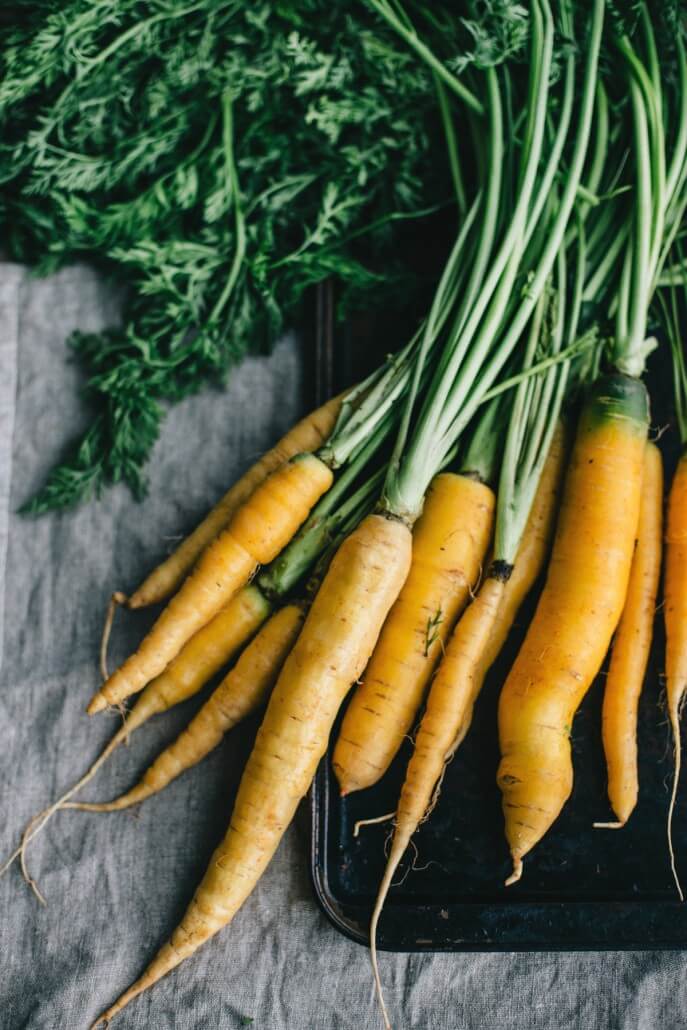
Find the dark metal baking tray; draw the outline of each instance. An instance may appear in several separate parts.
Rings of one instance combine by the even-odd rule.
[[[626,828],[620,831],[593,829],[593,821],[613,818],[608,805],[600,725],[603,672],[588,694],[573,724],[574,793],[551,831],[526,860],[522,882],[510,888],[502,886],[509,868],[496,775],[497,764],[496,707],[499,689],[521,641],[536,598],[531,597],[501,657],[488,678],[476,708],[473,728],[446,773],[439,803],[414,838],[416,853],[407,855],[380,921],[378,941],[382,949],[420,951],[654,949],[687,947],[687,904],[680,903],[672,880],[666,842],[666,819],[673,754],[662,694],[663,628],[659,612],[655,645],[641,702],[639,723],[640,801]],[[388,825],[370,826],[353,837],[354,822],[394,809],[410,749],[408,745],[379,785],[341,800],[328,756],[322,763],[311,791],[311,875],[317,900],[335,927],[356,942],[366,942],[370,911],[383,870]],[[336,343],[331,321],[331,294],[321,293],[315,347],[318,393],[328,393],[353,381],[362,364],[369,367],[383,351],[378,327],[357,327]],[[684,789],[674,817],[676,856],[687,881],[687,793]],[[658,413],[669,407],[669,369],[653,369],[652,396]],[[676,457],[674,433],[665,435],[666,472],[669,477]]]

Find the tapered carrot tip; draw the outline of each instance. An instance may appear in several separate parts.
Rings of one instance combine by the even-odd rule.
[[[112,1019],[135,997],[145,989],[146,984],[141,985],[139,980],[134,985],[121,996],[117,1001],[101,1014],[98,1017],[91,1025],[90,1030],[96,1030],[96,1028],[109,1027]]]
[[[90,1030],[103,1026],[107,1027],[110,1023],[132,1000],[155,984],[187,958],[220,927],[213,929],[205,928],[195,934],[187,935],[183,943],[177,947],[170,941],[163,946],[142,975],[106,1010],[91,1025]]]
[[[101,693],[97,693],[91,700],[86,710],[88,715],[92,715],[104,710],[107,706],[107,702],[105,698]]]
[[[511,875],[505,880],[505,885],[509,886],[519,881],[521,878],[523,870],[523,864],[522,859],[518,856],[512,855],[513,863],[513,869]]]

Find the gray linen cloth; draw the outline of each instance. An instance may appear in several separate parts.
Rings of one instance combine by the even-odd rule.
[[[173,408],[151,462],[151,493],[139,506],[123,487],[76,511],[31,521],[14,514],[87,418],[77,394],[79,375],[63,346],[71,328],[97,328],[116,319],[117,299],[91,271],[80,266],[39,281],[17,266],[0,264],[0,639],[5,638],[0,690],[0,782],[2,793],[1,852],[10,852],[27,820],[83,772],[119,724],[116,716],[85,717],[84,706],[98,683],[97,653],[103,613],[112,588],[130,589],[198,519],[234,478],[298,416],[304,404],[297,340],[286,337],[270,358],[251,358],[232,375],[227,391],[208,391]],[[211,757],[132,814],[60,813],[29,852],[30,867],[47,898],[47,908],[39,905],[14,868],[0,882],[0,1026],[5,1030],[81,1030],[137,976],[178,922],[225,826],[251,736],[237,729]],[[307,874],[306,824],[302,818],[287,834],[265,876],[230,927],[125,1011],[114,1025],[122,1030],[229,1030],[250,1025],[257,1030],[377,1030],[381,1024],[372,994],[367,950],[339,936],[315,904]],[[417,1030],[671,1030],[687,1026],[687,982],[681,953],[381,955],[381,967],[395,1027]],[[199,704],[192,702],[139,730],[89,787],[85,797],[107,799],[130,785]],[[149,622],[148,615],[121,613],[114,628],[112,661],[125,657]]]

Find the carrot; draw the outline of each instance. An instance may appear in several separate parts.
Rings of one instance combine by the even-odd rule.
[[[668,819],[668,838],[672,870],[681,901],[684,897],[678,876],[672,842],[672,822],[681,768],[680,712],[687,687],[687,453],[683,453],[673,478],[668,501],[665,563],[664,612],[666,635],[666,689],[669,715],[675,751],[673,782]]]
[[[667,820],[667,838],[672,872],[680,900],[685,900],[674,854],[672,826],[681,770],[682,747],[680,717],[687,686],[687,589],[685,571],[687,560],[687,362],[684,343],[685,312],[687,308],[687,282],[682,271],[678,281],[669,282],[669,289],[657,293],[663,324],[672,352],[675,417],[682,447],[682,452],[672,480],[668,501],[665,560],[664,615],[666,638],[666,693],[674,750],[673,780]],[[674,256],[683,270],[685,262],[684,250],[678,235]],[[687,66],[683,55],[681,82],[687,84]],[[684,214],[684,201],[678,208],[677,225]]]
[[[506,834],[513,861],[513,873],[507,882],[515,882],[521,876],[522,860],[555,820],[573,788],[569,730],[577,707],[598,672],[622,612],[628,584],[638,520],[648,417],[648,398],[642,382],[620,373],[600,379],[591,391],[581,415],[568,473],[546,584],[524,642],[500,695],[498,720],[501,755],[497,781],[502,792]]]
[[[469,712],[504,590],[503,584],[510,574],[550,444],[565,387],[566,374],[540,380],[519,382],[500,476],[493,562],[490,576],[455,629],[447,650],[452,650],[453,669],[445,690],[441,663],[426,706],[432,715],[421,729],[424,753],[414,761],[420,787],[415,798],[412,786],[408,788],[413,803],[411,823],[425,815],[428,797],[447,759],[461,739],[465,714]],[[503,272],[487,323],[482,328],[484,342],[503,319],[506,324],[495,350],[501,360],[510,356],[510,347],[520,340],[528,322],[532,327],[525,349],[525,370],[533,367],[540,342],[555,355],[559,354],[564,335],[564,303],[553,304],[553,330],[543,318],[549,306],[549,294],[544,288],[565,233],[588,143],[604,11],[601,0],[592,6],[591,28],[572,163],[557,213],[546,227],[544,251],[528,273],[528,282],[536,287],[506,313],[517,269],[523,260],[527,221],[526,208],[532,197],[531,169],[537,164],[543,129],[553,41],[553,26],[534,5],[530,44],[533,56],[529,90],[537,99],[536,110],[529,110],[524,134],[528,142],[526,170],[516,194],[514,211],[487,278],[496,281]],[[412,449],[417,454],[432,428],[459,425],[466,412],[453,406],[455,385],[438,384],[435,396],[431,385],[427,419],[423,412]],[[376,925],[393,872],[386,872],[372,918],[371,941],[376,986],[382,1006],[381,985],[376,960]],[[502,164],[497,147],[490,154],[488,189],[500,189]],[[499,123],[498,81],[489,81],[491,128]],[[452,374],[461,352],[458,347],[442,367],[445,375]],[[565,288],[565,259],[556,261],[556,282]],[[569,125],[563,117],[555,146],[564,144]],[[569,61],[566,70],[567,100],[575,67]],[[478,302],[467,322],[477,321],[481,310]],[[398,861],[403,842],[402,836],[391,864]],[[567,327],[573,340],[576,314]],[[435,703],[446,718],[434,718]],[[449,400],[442,411],[441,400],[448,392]],[[573,27],[566,17],[563,25],[568,32]],[[483,372],[477,379],[482,384],[486,382]],[[390,1025],[384,1008],[385,1026]]]
[[[120,728],[85,774],[58,799],[32,818],[23,835],[21,843],[0,868],[0,876],[19,856],[25,879],[39,899],[43,898],[35,882],[28,874],[25,855],[27,846],[57,811],[67,806],[70,798],[91,780],[114,751],[150,718],[188,699],[200,690],[206,681],[224,665],[256,631],[269,614],[271,605],[255,585],[249,585],[239,592],[211,622],[196,633],[162,674],[149,683],[142,692]]]
[[[64,807],[95,812],[120,810],[142,801],[163,789],[183,772],[197,764],[219,744],[223,736],[240,721],[259,708],[265,700],[298,636],[304,619],[304,608],[291,603],[272,615],[241,655],[236,664],[218,686],[178,738],[163,751],[133,788],[112,802],[102,803],[68,802]]]
[[[336,554],[316,596],[299,637],[280,674],[241,781],[228,832],[211,859],[210,866],[177,930],[145,972],[96,1022],[109,1021],[135,997],[163,977],[231,921],[265,870],[311,781],[319,761],[325,751],[333,721],[350,684],[362,673],[385,619],[406,578],[410,563],[411,533],[402,521],[370,514],[344,542]]]
[[[195,569],[172,599],[138,649],[103,685],[91,700],[87,710],[91,714],[118,703],[140,690],[166,667],[192,635],[219,611],[254,573],[258,565],[271,561],[291,539],[315,503],[331,486],[333,479],[332,471],[314,454],[303,454],[292,459],[263,481],[248,500],[235,512],[229,525],[205,551]]]
[[[357,687],[345,715],[333,755],[333,767],[343,795],[372,785],[384,774],[410,728],[431,675],[441,655],[446,640],[466,602],[470,590],[479,577],[481,563],[489,543],[493,521],[494,493],[487,485],[464,475],[443,473],[435,477],[428,492],[423,513],[414,528],[412,562],[409,576],[387,619],[361,684]]]
[[[451,637],[429,693],[426,709],[416,736],[413,753],[409,762],[397,809],[392,843],[370,923],[370,947],[375,981],[386,1028],[391,1026],[385,1007],[377,962],[376,939],[378,921],[394,875],[413,834],[432,806],[432,795],[437,791],[445,765],[461,742],[467,730],[477,689],[475,678],[497,614],[510,567],[497,567],[492,569],[473,602],[465,611]]]
[[[204,626],[190,638],[161,674],[148,684],[140,696],[159,697],[160,711],[171,708],[195,695],[239,650],[246,641],[250,639],[268,617],[273,607],[256,584],[250,584],[241,590]]]
[[[191,697],[225,664],[268,617],[278,600],[290,593],[315,566],[315,572],[306,586],[306,595],[313,596],[336,544],[370,512],[384,471],[379,470],[360,484],[360,474],[379,444],[381,437],[377,432],[368,442],[313,510],[303,526],[274,562],[261,571],[253,583],[240,590],[225,607],[187,642],[163,673],[146,686],[121,730],[85,774],[53,804],[33,818],[24,833],[21,843],[1,869],[0,874],[19,856],[26,881],[40,894],[27,872],[25,854],[27,846],[54,813],[63,807],[73,807],[66,802],[92,778],[119,743],[149,718]],[[231,676],[230,694],[236,716],[260,693],[258,684],[244,674],[251,663],[240,662],[243,675],[234,670]],[[274,629],[267,629],[266,647],[256,644],[258,654],[252,651],[260,676],[264,670],[258,655],[274,652]],[[282,623],[276,619],[277,630]]]
[[[503,594],[482,660],[481,673],[484,677],[504,645],[523,602],[542,572],[550,548],[560,497],[566,451],[566,434],[564,424],[558,420],[521,541],[519,545],[513,570],[505,585]]]
[[[637,754],[637,719],[639,698],[644,680],[651,646],[661,563],[662,535],[663,472],[661,453],[654,444],[648,444],[645,452],[638,532],[624,609],[613,644],[610,664],[605,686],[602,714],[603,742],[608,771],[608,796],[618,823],[596,825],[615,828],[625,824],[636,805],[638,793]]]
[[[477,599],[488,586],[489,594],[483,604],[478,627],[485,630],[485,620],[490,620],[479,659],[465,667],[461,664],[466,656],[460,654],[461,639],[467,632],[473,649],[477,612],[473,612],[459,635],[462,619],[458,624],[438,670],[444,683],[464,684],[466,677],[471,683],[471,701],[461,708],[460,732],[456,732],[455,745],[451,752],[461,744],[470,727],[474,703],[483,685],[486,675],[505,643],[522,603],[542,571],[550,545],[557,511],[564,466],[565,449],[565,431],[560,420],[556,425],[552,440],[513,566],[506,579],[501,578],[502,587],[498,604],[493,604],[491,594],[495,589],[489,577],[480,588]]]
[[[236,511],[244,504],[259,485],[278,468],[300,453],[314,452],[321,446],[331,433],[341,408],[343,393],[330,400],[297,423],[234,484],[190,535],[144,580],[128,599],[119,594],[119,603],[125,603],[131,610],[163,602],[179,587],[204,550],[228,525]]]
[[[471,726],[474,706],[489,667],[508,631],[500,615],[510,580],[522,556],[525,566],[507,606],[507,617],[512,621],[528,581],[530,586],[543,562],[562,463],[563,435],[558,419],[567,381],[567,367],[553,367],[530,383],[524,379],[517,388],[503,447],[503,429],[499,420],[489,428],[492,438],[501,444],[502,457],[496,513],[494,555],[486,578],[450,636],[431,687],[409,761],[396,813],[392,843],[370,922],[370,950],[375,984],[386,1028],[390,1028],[377,960],[377,926],[395,873],[415,831],[437,803],[444,771]],[[549,315],[559,321],[552,337],[545,317],[550,300],[545,294],[537,305],[524,351],[523,369],[531,369],[539,350],[549,347],[556,354],[562,341],[563,327],[557,307]],[[531,530],[534,540],[525,542]]]
[[[512,570],[504,580],[502,571],[499,604],[493,604],[492,594],[495,589],[489,577],[480,588],[477,599],[488,586],[489,594],[482,601],[479,628],[485,631],[485,620],[490,620],[479,659],[467,668],[467,675],[472,685],[470,702],[466,705],[461,716],[460,732],[456,734],[455,746],[451,752],[460,745],[470,727],[474,703],[483,685],[487,673],[503,647],[523,601],[536,581],[544,567],[553,532],[563,474],[565,451],[565,432],[560,420],[556,426]],[[458,653],[460,638],[452,639],[440,666],[443,681],[462,683],[460,662],[465,660],[465,656]],[[478,614],[474,611],[460,635],[468,632],[474,638]],[[455,629],[454,637],[457,637],[462,620]]]

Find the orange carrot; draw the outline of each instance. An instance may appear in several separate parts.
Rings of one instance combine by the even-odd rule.
[[[566,482],[547,581],[523,645],[501,693],[499,705],[499,736],[502,756],[497,779],[502,792],[506,833],[513,860],[512,883],[521,876],[523,856],[538,842],[557,817],[572,789],[570,727],[578,705],[598,672],[621,614],[626,595],[638,523],[648,416],[648,398],[642,382],[617,373],[599,381],[590,394],[581,417]]]
[[[327,439],[336,421],[344,394],[339,394],[298,422],[237,481],[196,528],[140,585],[129,598],[119,595],[119,603],[126,603],[129,608],[135,609],[162,602],[174,593],[207,546],[226,528],[239,507],[245,503],[255,490],[271,473],[298,454],[316,451]]]
[[[608,796],[618,822],[598,825],[614,828],[624,825],[635,807],[638,795],[637,744],[637,720],[639,699],[645,676],[651,646],[662,553],[662,538],[663,474],[661,453],[653,443],[646,446],[637,541],[623,613],[613,643],[611,660],[605,685],[602,715],[603,742],[608,771]]]
[[[668,503],[665,566],[665,599],[664,614],[666,633],[666,687],[669,715],[675,751],[673,783],[668,819],[668,838],[672,870],[680,898],[684,898],[677,871],[672,841],[672,822],[681,768],[680,712],[687,688],[687,452],[682,455],[673,478]]]
[[[249,499],[235,512],[229,525],[206,550],[195,569],[172,599],[138,649],[103,685],[89,703],[88,712],[92,714],[121,701],[140,690],[166,667],[187,641],[223,607],[254,573],[258,565],[272,561],[295,534],[316,502],[330,488],[333,478],[331,470],[316,455],[304,454],[289,461],[261,483]]]

